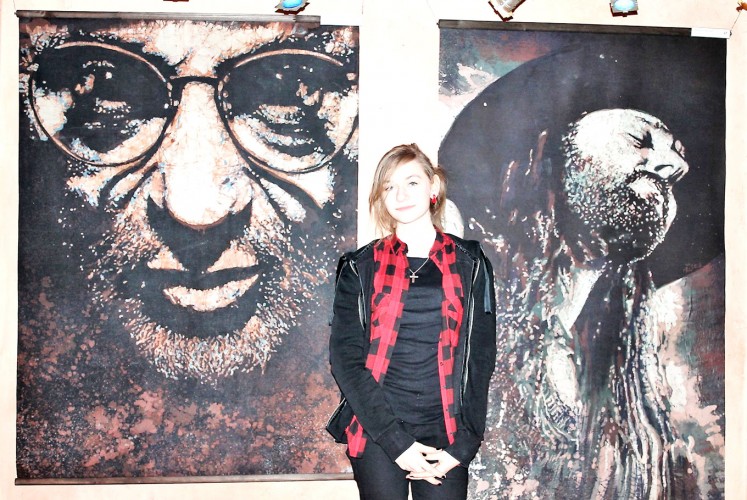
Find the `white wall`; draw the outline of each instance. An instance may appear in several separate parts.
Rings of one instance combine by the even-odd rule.
[[[177,498],[181,500],[209,498],[293,498],[316,499],[356,498],[357,494],[352,481],[155,485],[82,486],[15,486],[15,367],[17,324],[17,224],[18,216],[17,133],[18,43],[16,10],[37,10],[232,13],[251,15],[273,14],[278,0],[192,0],[185,2],[150,0],[14,0],[0,0],[0,166],[3,176],[0,185],[0,382],[3,388],[0,398],[0,499],[86,499]],[[747,239],[744,229],[747,218],[747,140],[747,106],[744,81],[747,65],[747,13],[739,17],[735,0],[639,0],[639,14],[625,17],[611,17],[607,0],[527,0],[516,10],[513,22],[700,27],[732,30],[728,45],[727,92],[726,283],[727,499],[747,499],[747,444],[745,411],[747,367],[745,350],[747,304],[741,284],[747,282]],[[438,19],[487,20],[501,22],[486,0],[311,0],[303,14],[320,16],[323,24],[359,24],[361,33],[360,114],[360,199],[365,200],[373,169],[380,155],[394,144],[417,141],[434,159],[442,135],[437,114]],[[366,219],[367,208],[361,204],[359,240],[368,240],[373,234]]]

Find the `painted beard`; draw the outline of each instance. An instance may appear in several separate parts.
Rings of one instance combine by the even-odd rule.
[[[298,223],[281,217],[262,188],[255,184],[252,202],[247,209],[235,215],[243,231],[225,246],[236,254],[250,255],[254,265],[189,276],[187,271],[154,269],[153,263],[163,259],[163,253],[172,251],[153,227],[157,222],[159,209],[152,208],[152,201],[137,193],[123,210],[107,210],[115,225],[100,241],[89,247],[96,259],[88,267],[87,278],[93,301],[107,316],[122,324],[146,359],[162,374],[173,379],[193,378],[212,385],[237,372],[248,372],[257,368],[262,370],[299,315],[314,299],[316,287],[328,282],[333,252],[329,251],[332,244],[327,236],[313,237],[296,227]],[[192,246],[199,246],[203,237],[195,233]]]
[[[655,175],[637,171],[625,179],[612,184],[589,186],[576,179],[565,179],[566,202],[570,210],[592,234],[603,241],[610,256],[632,262],[645,258],[663,241],[676,213],[676,204],[670,185]]]

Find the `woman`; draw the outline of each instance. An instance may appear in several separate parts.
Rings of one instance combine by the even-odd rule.
[[[397,146],[385,154],[378,165],[368,203],[378,228],[389,235],[341,257],[338,271],[330,347],[331,369],[345,399],[327,427],[339,441],[348,443],[347,451],[362,499],[406,499],[411,485],[413,498],[467,498],[467,467],[479,449],[485,425],[488,384],[495,365],[495,300],[491,267],[478,243],[444,233],[441,224],[446,197],[446,177],[415,144]]]

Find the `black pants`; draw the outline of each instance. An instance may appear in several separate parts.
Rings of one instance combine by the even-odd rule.
[[[408,489],[412,488],[412,500],[464,500],[467,496],[468,470],[464,467],[457,465],[441,480],[441,485],[433,485],[424,480],[410,480],[406,478],[408,471],[403,470],[375,443],[369,437],[363,455],[359,458],[350,457],[355,480],[359,490],[361,500],[408,500]],[[442,439],[435,439],[422,436],[416,429],[408,430],[422,444],[439,448],[444,448],[448,441],[444,444]],[[443,439],[447,439],[444,432]]]

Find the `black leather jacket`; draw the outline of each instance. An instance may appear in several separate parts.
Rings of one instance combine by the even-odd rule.
[[[342,393],[370,439],[380,445],[393,461],[415,441],[406,433],[388,405],[382,389],[365,366],[370,340],[370,308],[374,271],[373,245],[374,241],[353,252],[347,253],[341,258],[338,266],[330,343],[330,360],[332,373]],[[454,367],[457,431],[454,443],[445,450],[466,467],[476,454],[483,439],[487,409],[488,385],[495,366],[496,342],[495,296],[492,268],[477,242],[450,235],[457,248],[457,266],[464,288],[464,316],[461,325]]]

